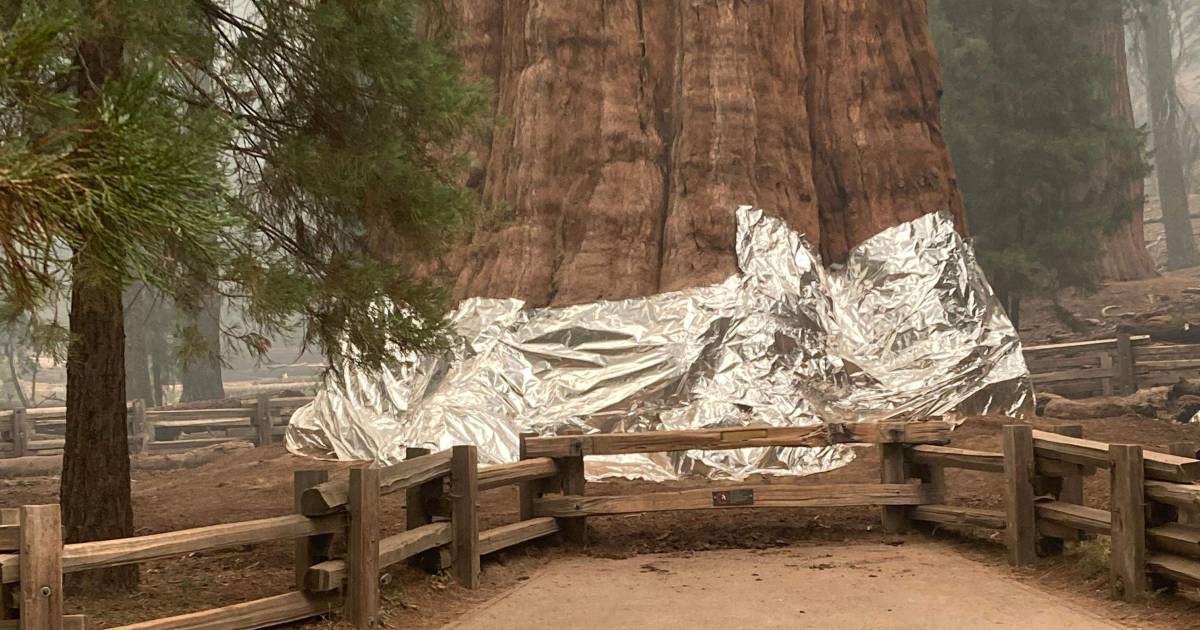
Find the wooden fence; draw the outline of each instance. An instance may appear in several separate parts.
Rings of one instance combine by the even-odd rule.
[[[912,446],[903,453],[910,473],[944,488],[944,468],[968,469],[1004,475],[1004,510],[987,510],[936,503],[911,508],[906,517],[914,521],[964,525],[1002,530],[1010,562],[1015,565],[1031,564],[1038,556],[1058,553],[1066,540],[1080,540],[1091,535],[1111,536],[1110,566],[1115,594],[1135,601],[1155,589],[1172,588],[1176,582],[1200,585],[1200,486],[1193,482],[1200,478],[1200,464],[1194,446],[1178,445],[1172,448],[1173,454],[1148,451],[1137,445],[1109,444],[1083,439],[1080,425],[1061,427],[1054,433],[1034,430],[1028,425],[1004,426],[1002,454],[928,445]],[[1103,469],[1109,476],[1111,489],[1109,509],[1083,506],[1083,478]]]
[[[130,401],[127,407],[127,421],[131,452],[158,452],[191,449],[232,441],[251,441],[261,446],[268,445],[282,436],[292,412],[311,401],[312,397],[271,397],[266,395],[241,401],[241,406],[215,409],[147,410],[141,400]],[[65,441],[66,407],[9,410],[0,412],[0,458],[61,454]]]
[[[134,624],[124,629],[213,628],[256,628],[337,613],[360,629],[377,625],[381,570],[408,560],[432,570],[448,569],[465,588],[478,586],[481,556],[524,542],[560,533],[567,542],[585,543],[587,517],[657,511],[745,508],[879,506],[885,531],[898,532],[917,522],[950,523],[1002,530],[1011,563],[1022,566],[1087,534],[1111,535],[1111,563],[1117,591],[1129,600],[1176,582],[1200,583],[1200,484],[1200,459],[1081,439],[1079,426],[1052,433],[1034,430],[1028,425],[1005,426],[1002,454],[951,448],[948,424],[932,421],[833,424],[814,427],[748,427],[690,431],[538,437],[522,434],[519,462],[478,468],[476,446],[461,446],[435,453],[411,448],[405,462],[385,468],[352,468],[347,478],[331,479],[326,471],[297,471],[294,478],[294,514],[116,540],[63,544],[58,506],[28,506],[0,512],[0,628],[42,629],[83,628],[84,618],[63,615],[62,575],[66,573],[182,557],[194,553],[279,540],[294,540],[295,590],[258,600]],[[765,446],[821,446],[847,443],[876,443],[881,453],[880,483],[824,484],[752,484],[609,496],[585,495],[584,460],[586,456],[692,450],[718,450]],[[1004,475],[1004,510],[986,510],[946,504],[944,468],[965,468]],[[515,484],[518,488],[518,522],[479,531],[479,493]],[[1100,469],[1110,471],[1112,504],[1107,511],[1082,505],[1082,478]],[[406,497],[406,530],[384,538],[381,533],[381,497],[403,491]],[[343,537],[345,553],[335,558],[334,538]]]
[[[1148,335],[1120,335],[1113,339],[1031,346],[1024,347],[1024,356],[1037,389],[1072,397],[1131,394],[1141,388],[1173,384],[1181,378],[1200,378],[1200,344],[1168,344],[1154,343]]]

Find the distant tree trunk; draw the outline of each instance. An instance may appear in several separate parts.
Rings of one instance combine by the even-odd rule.
[[[462,48],[469,66],[496,85],[496,112],[510,123],[496,128],[479,152],[479,169],[473,178],[487,207],[510,214],[477,230],[457,259],[457,295],[520,297],[533,304],[561,304],[644,295],[720,281],[735,270],[733,209],[740,204],[757,204],[806,234],[829,263],[845,259],[849,249],[882,230],[931,212],[948,211],[964,231],[963,210],[940,125],[941,77],[923,0],[730,0],[647,2],[642,0],[552,1],[445,0],[463,21]]]
[[[1141,13],[1147,70],[1147,95],[1152,119],[1155,168],[1167,245],[1167,265],[1170,270],[1193,266],[1199,263],[1189,211],[1178,115],[1169,10],[1166,2],[1147,2]]]
[[[221,348],[220,313],[222,305],[221,296],[212,290],[204,291],[195,309],[187,315],[194,321],[197,331],[204,341],[203,353],[198,356],[185,357],[182,364],[181,377],[182,390],[180,402],[221,399],[225,398],[221,359]]]
[[[1095,184],[1102,200],[1110,200],[1115,205],[1114,211],[1126,217],[1117,229],[1104,237],[1098,263],[1100,274],[1103,279],[1123,281],[1151,278],[1157,275],[1155,264],[1145,247],[1144,224],[1144,178],[1131,175],[1142,159],[1138,151],[1120,147],[1109,147],[1102,171],[1095,174]],[[1099,37],[1100,51],[1112,62],[1114,73],[1109,91],[1112,115],[1133,130],[1135,125],[1129,82],[1124,20],[1118,11],[1113,16]]]
[[[71,543],[133,536],[133,518],[126,419],[123,312],[120,283],[103,273],[86,245],[74,254],[72,269],[70,331],[67,365],[67,421],[60,492],[65,540]],[[76,87],[80,100],[80,112],[86,119],[98,117],[99,93],[105,84],[120,78],[124,45],[112,6],[105,1],[86,5],[85,11],[95,22],[92,32],[77,44],[78,73]],[[138,584],[138,566],[131,565],[70,575],[71,586],[89,591],[130,590]]]
[[[125,325],[126,397],[130,401],[140,399],[152,407],[155,403],[155,396],[150,374],[150,360],[147,339],[149,300],[145,293],[146,289],[140,285],[132,285],[124,291]]]

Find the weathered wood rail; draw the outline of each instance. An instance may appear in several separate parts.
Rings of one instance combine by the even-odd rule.
[[[1130,394],[1142,388],[1174,384],[1181,378],[1190,379],[1200,378],[1200,344],[1176,344],[1156,343],[1147,335],[1131,335],[1123,334],[1111,339],[1030,346],[1023,347],[1024,357],[1034,383],[1038,390],[1048,391],[1071,397]]]
[[[1200,462],[1195,445],[1174,445],[1169,453],[1150,452],[1137,445],[1111,444],[1083,439],[1081,425],[1058,426],[1055,432],[1038,431],[1025,424],[1004,427],[1003,454],[925,445],[906,448],[905,458],[911,475],[926,479],[944,479],[944,468],[955,468],[1002,474],[1005,481],[1004,510],[991,510],[942,504],[922,505],[910,508],[907,517],[913,521],[1002,530],[1011,564],[1026,566],[1041,556],[1059,554],[1065,541],[1100,535],[1111,536],[1110,566],[1114,595],[1136,601],[1153,590],[1172,587],[1179,582],[1200,586],[1200,484]],[[1108,510],[1084,505],[1083,478],[1103,470],[1109,475],[1111,491]]]
[[[294,588],[288,592],[248,602],[132,624],[124,629],[213,628],[257,628],[337,613],[357,628],[373,627],[379,618],[380,573],[401,562],[450,573],[468,589],[478,586],[481,557],[527,541],[558,535],[570,543],[587,542],[586,518],[641,512],[708,509],[879,506],[885,531],[899,532],[918,522],[1002,529],[1010,561],[1018,566],[1061,550],[1064,541],[1102,533],[1112,536],[1112,569],[1120,595],[1129,598],[1178,582],[1200,583],[1200,488],[1200,462],[1189,447],[1168,454],[1083,439],[1079,427],[1059,427],[1059,434],[1034,430],[1028,425],[1005,426],[1002,454],[949,447],[949,426],[941,421],[837,424],[804,428],[754,427],[658,433],[522,436],[519,462],[479,468],[476,446],[457,446],[438,453],[409,448],[406,461],[385,468],[353,467],[345,478],[330,479],[328,471],[297,471],[293,480],[295,514],[128,538],[63,545],[57,506],[30,506],[0,511],[0,628],[49,629],[84,627],[84,618],[63,614],[62,580],[65,573],[183,557],[194,553],[284,540],[294,540]],[[584,464],[586,456],[756,446],[819,446],[844,443],[875,443],[881,452],[880,483],[822,484],[764,483],[618,495],[585,495]],[[1004,510],[950,506],[945,498],[945,468],[960,468],[1004,475]],[[479,493],[516,484],[518,488],[518,520],[486,530],[479,530]],[[1082,478],[1103,468],[1110,473],[1113,502],[1108,510],[1084,506]],[[406,498],[406,530],[383,537],[381,502],[386,496],[403,492]]]
[[[208,409],[163,410],[146,409],[141,400],[129,401],[127,408],[127,425],[131,452],[164,452],[192,449],[233,441],[252,441],[261,447],[281,439],[292,413],[311,401],[311,397],[260,397],[242,400],[239,407]],[[61,454],[64,443],[66,407],[48,407],[0,411],[0,458]]]

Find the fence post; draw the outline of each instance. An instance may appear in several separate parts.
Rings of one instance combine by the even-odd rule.
[[[1005,425],[1003,429],[1003,450],[1004,460],[1006,525],[1004,535],[1010,563],[1015,566],[1028,565],[1036,560],[1036,543],[1037,535],[1034,505],[1034,490],[1032,481],[1035,473],[1035,458],[1032,435],[1032,427],[1028,425]]]
[[[1131,394],[1137,391],[1137,387],[1135,371],[1135,359],[1129,333],[1119,333],[1117,337],[1116,376],[1116,394]]]
[[[1034,479],[1034,496],[1050,496],[1059,502],[1083,505],[1083,474],[1080,466],[1075,466],[1076,474],[1065,474],[1061,476],[1054,476],[1039,474]],[[1049,523],[1039,523],[1037,544],[1039,555],[1044,556],[1055,555],[1062,552],[1065,540],[1081,540],[1084,532]],[[1082,425],[1060,425],[1048,429],[1048,431],[1070,437],[1083,438]]]
[[[1146,593],[1148,583],[1145,560],[1145,516],[1143,450],[1139,445],[1111,444],[1109,448],[1111,491],[1111,550],[1110,563],[1114,593],[1129,601],[1136,600]]]
[[[27,413],[25,409],[13,409],[11,416],[11,430],[14,446],[14,457],[22,457],[29,454],[28,446],[29,434],[27,419]]]
[[[406,489],[405,511],[406,515],[406,529],[410,530],[434,522],[436,508],[445,496],[445,477],[438,478]],[[451,563],[451,551],[443,545],[416,555],[409,560],[411,564],[429,573],[435,573],[449,567]],[[409,460],[430,454],[430,450],[426,448],[408,447],[405,452],[405,459]]]
[[[270,446],[272,443],[272,423],[270,415],[270,394],[261,394],[256,397],[254,420],[257,438],[257,446],[261,448]]]
[[[19,514],[20,537],[19,552],[20,602],[20,629],[25,630],[61,630],[63,626],[62,533],[60,509],[58,505],[21,506]]]
[[[147,446],[145,421],[146,419],[146,413],[145,402],[140,399],[136,399],[130,402],[129,415],[129,435],[134,439],[134,445],[133,452],[138,453],[145,451]]]
[[[450,482],[453,567],[453,571],[460,584],[466,588],[473,589],[479,586],[480,558],[478,543],[479,534],[477,509],[478,494],[477,447],[473,445],[453,446],[451,463]]]
[[[535,480],[518,483],[519,520],[524,521],[534,517],[534,500],[541,495],[540,489],[544,486],[543,480]],[[539,434],[531,432],[524,432],[519,434],[519,460],[527,459],[527,440]]]
[[[554,458],[558,472],[556,477],[551,481],[552,487],[556,486],[558,491],[565,495],[584,496],[586,489],[586,481],[584,465],[584,458],[580,444],[576,444],[576,449],[569,456]],[[567,543],[579,545],[586,545],[587,540],[586,517],[569,517],[556,519],[564,539]],[[580,429],[569,429],[560,432],[560,435],[579,435],[583,433]]]
[[[1198,450],[1195,443],[1175,443],[1168,446],[1169,453],[1173,455],[1197,459]],[[1176,520],[1181,524],[1185,524],[1194,523],[1193,516],[1182,510],[1177,510]]]
[[[907,482],[907,471],[904,445],[897,443],[879,444],[879,449],[881,464],[881,482],[887,484],[901,484]],[[886,533],[899,533],[905,530],[908,524],[907,515],[908,508],[904,506],[882,506],[881,511],[882,530]]]
[[[379,604],[379,522],[380,472],[378,468],[363,467],[350,469],[349,488],[349,526],[347,540],[347,567],[348,581],[343,613],[351,624],[360,629],[372,627],[377,623]]]
[[[7,583],[0,583],[0,620],[16,619],[20,617],[17,613],[19,584]],[[0,508],[0,525],[10,525],[19,526],[19,508]]]
[[[305,589],[307,572],[309,567],[329,559],[333,537],[332,533],[298,538],[295,542],[295,575],[297,587],[301,590]],[[300,470],[293,473],[294,510],[299,514],[303,512],[301,498],[304,491],[327,481],[329,477],[328,470]]]

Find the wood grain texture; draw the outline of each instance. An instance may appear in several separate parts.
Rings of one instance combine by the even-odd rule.
[[[422,526],[382,539],[379,544],[379,566],[381,570],[431,549],[450,544],[452,537],[451,525],[447,522],[437,522]],[[306,589],[317,592],[321,592],[341,588],[345,582],[347,562],[343,559],[335,559],[321,562],[307,568],[304,584]]]
[[[297,588],[303,588],[308,570],[310,566],[329,559],[333,540],[333,533],[328,534],[319,534],[297,538],[294,544],[294,570]],[[303,492],[324,482],[328,481],[329,473],[325,470],[302,470],[293,472],[293,507],[299,514],[302,510],[302,498]]]
[[[363,629],[377,625],[380,599],[379,589],[380,559],[379,555],[380,507],[380,469],[364,467],[351,469],[349,480],[349,525],[347,535],[347,586],[343,610],[346,619],[357,628]]]
[[[1067,527],[1074,530],[1080,530],[1096,534],[1109,534],[1111,530],[1111,515],[1108,511],[1060,501],[1047,501],[1037,503],[1035,507],[1036,516],[1041,521],[1046,521]]]
[[[1008,425],[1003,428],[1003,442],[1005,489],[1005,507],[1006,517],[1005,540],[1010,564],[1018,567],[1035,562],[1037,536],[1033,482],[1035,464],[1034,445],[1031,426],[1027,425]]]
[[[1111,465],[1108,456],[1109,444],[1090,440],[1059,435],[1034,429],[1033,434],[1035,449],[1039,458],[1057,459],[1068,462],[1101,468],[1105,468]],[[1146,478],[1165,481],[1190,482],[1200,478],[1200,460],[1150,451],[1146,451],[1144,457]]]
[[[1003,454],[933,445],[919,445],[909,447],[909,461],[917,464],[998,473],[1003,473]]]
[[[20,580],[19,596],[22,628],[32,630],[61,630],[63,626],[63,590],[62,525],[59,506],[55,505],[21,506],[19,514],[21,537],[19,548]]]
[[[452,451],[450,486],[452,538],[453,572],[459,583],[466,588],[473,589],[478,587],[480,567],[478,511],[478,488],[477,448],[473,445],[453,446]]]
[[[480,534],[479,543],[479,554],[486,555],[525,542],[553,534],[560,530],[556,519],[549,517],[536,517],[528,520],[524,520],[484,531]]]
[[[483,467],[479,469],[479,490],[484,491],[518,483],[536,480],[555,476],[558,471],[554,460],[547,457],[525,459],[517,462]]]
[[[1006,524],[1004,511],[939,504],[913,506],[910,510],[909,517],[913,520],[942,524],[965,525],[993,529],[1004,529]]]
[[[448,474],[450,470],[450,451],[447,450],[403,462],[380,470],[381,494],[386,494],[420,484]],[[349,493],[348,481],[343,479],[330,481],[310,489],[303,494],[302,500],[303,512],[307,515],[318,515],[341,509],[348,505]]]
[[[1110,448],[1111,467],[1111,550],[1110,559],[1114,594],[1128,601],[1134,601],[1144,596],[1147,590],[1145,503],[1142,448],[1137,445],[1112,444]]]
[[[905,450],[903,444],[880,444],[878,448],[880,453],[880,481],[884,484],[902,484],[906,482],[908,474],[908,469],[905,458]],[[908,524],[905,506],[885,505],[880,508],[882,528],[885,533],[900,533],[907,529]]]
[[[1148,570],[1176,581],[1181,581],[1194,586],[1200,584],[1200,561],[1171,554],[1163,553],[1153,553],[1146,558],[1146,566]]]
[[[746,485],[628,495],[602,496],[548,496],[535,502],[535,513],[540,516],[568,517],[702,509],[736,509],[749,507],[819,507],[898,505],[919,505],[931,502],[921,484],[852,484],[802,485],[780,484]],[[752,505],[714,505],[714,493],[729,493],[736,491],[753,491]]]
[[[300,592],[292,592],[243,603],[123,626],[115,630],[240,630],[267,627],[329,614],[337,610],[338,599],[331,595],[316,595]]]

